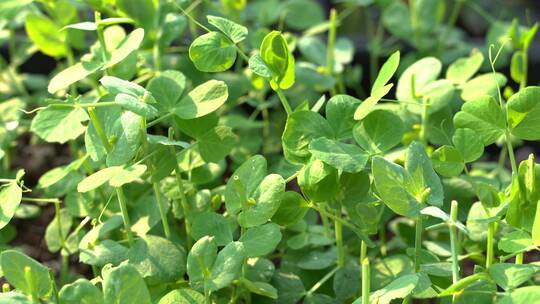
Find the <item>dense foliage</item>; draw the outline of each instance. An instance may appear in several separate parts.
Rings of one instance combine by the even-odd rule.
[[[540,166],[533,155],[519,163],[513,150],[527,141],[540,140],[540,87],[528,84],[528,53],[539,23],[520,24],[517,20],[495,20],[473,0],[359,0],[337,1],[326,19],[323,7],[314,0],[223,0],[219,1],[145,0],[4,0],[0,2],[0,44],[9,56],[0,60],[0,158],[3,163],[0,182],[0,275],[5,278],[0,303],[380,303],[410,303],[426,299],[440,303],[538,303],[540,263],[530,261],[540,246]],[[28,244],[14,243],[26,222],[45,217],[48,221],[43,237],[46,248],[58,258],[55,264],[28,256]],[[20,168],[21,150],[51,145],[65,159],[34,178]],[[345,22],[360,12],[367,24],[369,69],[355,61],[359,43],[339,32]],[[490,27],[485,43],[473,44],[455,23],[463,9],[486,18]],[[56,65],[50,75],[23,72],[24,64],[39,53],[54,58]]]

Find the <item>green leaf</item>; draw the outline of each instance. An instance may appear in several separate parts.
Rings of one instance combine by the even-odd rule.
[[[507,111],[508,123],[511,129],[511,133],[518,138],[526,140],[540,140],[540,107],[537,102],[540,98],[540,87],[536,86],[530,86],[520,90],[509,98],[507,105]]]
[[[242,283],[247,289],[249,291],[252,293],[264,296],[273,299],[277,299],[278,297],[278,293],[276,288],[275,288],[271,285],[265,282],[253,282],[247,279],[243,278],[240,279]]]
[[[457,176],[463,171],[464,167],[464,161],[460,151],[452,146],[445,145],[440,147],[434,151],[431,157],[434,169],[440,174],[447,177]]]
[[[198,240],[192,247],[187,258],[187,272],[190,284],[194,289],[202,290],[205,283],[205,273],[209,273],[217,257],[217,247],[213,237],[205,236]]]
[[[514,253],[519,251],[526,250],[530,247],[534,245],[530,235],[526,231],[517,230],[510,233],[503,235],[501,239],[496,243],[499,249],[508,253]]]
[[[514,289],[526,282],[534,275],[539,271],[540,271],[540,267],[533,265],[513,264],[503,263],[498,263],[490,266],[488,270],[490,275],[495,281],[499,286],[505,290],[509,290]]]
[[[153,285],[169,283],[174,282],[182,278],[185,272],[186,256],[184,249],[168,240],[157,236],[147,235],[142,238],[137,239],[127,253],[129,264],[135,267],[148,284]]]
[[[401,52],[397,51],[392,54],[382,66],[376,79],[372,86],[371,95],[372,95],[387,84],[395,73],[399,65],[400,59],[400,53]]]
[[[150,92],[157,102],[155,106],[160,113],[166,113],[174,109],[183,93],[186,86],[186,78],[184,74],[179,71],[173,70],[168,70],[161,72],[155,77],[150,80],[147,86],[147,90]]]
[[[498,87],[502,88],[507,82],[506,78],[503,74],[497,73],[494,75],[491,73],[486,73],[478,76],[468,81],[460,86],[462,91],[461,96],[462,99],[467,102],[474,101],[487,95],[493,97],[497,97],[497,84],[498,82]]]
[[[87,192],[95,189],[99,187],[110,180],[111,178],[122,170],[122,168],[118,166],[109,167],[96,172],[82,180],[77,187],[78,192]]]
[[[277,288],[278,292],[278,303],[296,303],[305,295],[306,291],[303,283],[301,279],[296,274],[292,273],[287,273],[279,272],[274,275],[272,282],[273,284]]]
[[[408,147],[405,163],[405,167],[407,171],[412,177],[414,184],[412,188],[417,198],[419,198],[425,193],[426,189],[430,189],[426,202],[431,205],[442,206],[444,195],[443,188],[440,179],[433,169],[431,161],[425,150],[424,146],[418,142],[413,142]]]
[[[52,285],[49,273],[49,269],[39,263],[25,254],[15,250],[5,250],[0,255],[0,263],[1,269],[6,280],[18,290],[28,295],[35,294],[39,297],[42,297],[46,295],[50,292]],[[25,275],[25,268],[29,267],[29,272],[32,282],[28,282]]]
[[[250,58],[248,62],[249,67],[253,73],[262,77],[267,78],[271,78],[272,76],[272,72],[259,54],[256,54],[251,57]]]
[[[188,288],[179,288],[181,289],[176,289],[169,292],[159,300],[158,304],[204,304],[205,300],[203,295],[196,291]]]
[[[452,141],[455,148],[461,155],[465,163],[473,162],[478,159],[483,155],[484,151],[484,147],[483,143],[479,142],[477,135],[475,131],[469,128],[460,128],[456,129],[452,138]]]
[[[412,177],[406,172],[404,168],[381,157],[375,156],[372,162],[372,171],[375,184],[378,193],[383,201],[391,210],[400,215],[411,217],[415,217],[419,213],[421,206],[419,202],[415,197],[410,189],[413,184]]]
[[[155,27],[155,19],[158,14],[157,1],[153,0],[116,0],[115,4],[118,9],[123,13],[131,18],[138,24],[143,27],[147,30],[151,29]]]
[[[377,303],[382,304],[389,304],[392,300],[406,297],[411,294],[419,282],[419,276],[416,274],[408,274],[399,277],[386,286],[379,290],[371,294],[370,299],[378,299]]]
[[[122,265],[110,269],[103,274],[103,291],[106,304],[126,304],[130,303],[151,304],[151,299],[150,294],[146,285],[142,277],[134,266],[127,264],[120,264]]]
[[[366,99],[359,105],[354,114],[354,120],[362,120],[373,110],[375,106],[384,96],[388,94],[393,86],[393,84],[389,84],[379,88],[373,92],[371,96]]]
[[[357,146],[340,142],[325,138],[319,138],[312,141],[309,146],[309,150],[314,158],[321,160],[339,170],[354,173],[363,170],[368,160],[368,154]]]
[[[267,163],[265,158],[260,155],[254,155],[248,159],[239,167],[235,171],[227,183],[224,195],[227,211],[232,214],[236,214],[241,208],[243,203],[243,199],[237,190],[240,188],[244,191],[247,197],[253,197],[255,192],[259,187],[260,184],[266,176],[267,168]]]
[[[279,226],[273,223],[268,223],[266,224],[248,229],[240,238],[239,240],[244,246],[245,252],[247,257],[253,257],[264,256],[274,251],[276,247],[280,242],[282,237]]]
[[[231,128],[224,126],[217,126],[204,134],[198,138],[198,145],[201,156],[206,162],[212,162],[216,163],[220,161],[228,155],[237,142],[237,136],[233,133]]]
[[[33,13],[29,13],[26,17],[25,24],[26,33],[35,46],[43,53],[52,57],[61,57],[66,55],[66,49],[65,44],[66,38],[66,32],[61,30],[61,28],[52,20],[45,16]]]
[[[297,181],[302,191],[311,201],[322,202],[335,199],[335,196],[339,189],[339,179],[338,170],[322,161],[317,159],[313,159],[303,167],[298,175]]]
[[[208,15],[207,17],[208,23],[214,26],[229,38],[232,42],[236,44],[242,41],[246,38],[249,30],[245,27],[225,18],[220,17],[216,16]]]
[[[140,144],[141,138],[141,117],[132,112],[126,111],[117,117],[112,126],[112,129],[108,135],[109,139],[114,139],[114,143],[111,150],[107,153],[106,160],[107,165],[110,166],[123,165],[132,159],[136,154]],[[111,111],[108,108],[107,111]]]
[[[158,114],[158,110],[150,104],[145,103],[138,98],[127,94],[121,93],[115,96],[115,102],[124,108],[130,111],[147,119],[155,118]]]
[[[441,72],[442,66],[441,62],[437,59],[433,57],[426,57],[419,60],[407,68],[402,74],[398,82],[396,93],[397,99],[402,101],[415,100],[419,92],[423,91],[424,87],[437,78]],[[414,87],[415,91],[413,93],[413,78],[414,80]]]
[[[338,270],[335,275],[333,281],[333,289],[338,299],[346,300],[354,297],[357,293],[360,287],[359,283],[361,279],[360,267],[355,263],[349,262],[343,267]]]
[[[251,205],[246,209],[246,207],[238,216],[238,222],[243,228],[248,228],[260,225],[268,221],[277,211],[281,202],[281,197],[285,190],[285,181],[280,175],[274,174],[270,174],[263,179],[257,189],[252,193],[251,197],[255,202],[255,204]]]
[[[144,88],[139,85],[132,82],[121,79],[116,77],[110,76],[103,76],[99,81],[107,90],[110,93],[115,95],[118,94],[125,94],[130,95],[136,97],[143,97],[148,92]]]
[[[513,80],[517,83],[521,83],[523,78],[524,77],[526,72],[523,70],[524,62],[523,63],[524,59],[523,51],[516,51],[512,56],[510,67],[510,73],[512,80]]]
[[[62,107],[50,105],[49,106],[39,111],[32,121],[30,130],[48,142],[54,142],[63,143],[75,139],[85,132],[86,126],[81,123],[90,119],[84,109],[77,107]]]
[[[102,70],[107,69],[121,62],[133,52],[138,50],[144,38],[145,32],[143,29],[139,28],[133,31],[121,42],[119,46],[110,53],[110,57],[107,63],[101,68]]]
[[[295,62],[294,57],[289,49],[287,42],[280,31],[272,31],[266,35],[261,44],[260,49],[260,55],[263,60],[272,73],[271,85],[274,90],[281,89],[288,89],[294,84],[295,78]]]
[[[70,304],[87,304],[102,303],[104,302],[104,298],[101,290],[86,279],[79,279],[74,282],[69,284],[64,285],[59,292],[59,298],[61,303]]]
[[[493,97],[483,96],[483,97],[467,102],[463,105],[460,112],[456,113],[453,120],[456,128],[469,128],[475,131],[482,141],[485,146],[489,145],[497,141],[505,133],[506,127],[505,117],[503,112]]]
[[[192,119],[204,116],[215,111],[225,103],[228,97],[228,89],[226,84],[222,81],[214,80],[210,80],[198,86],[191,91],[184,97],[179,102],[174,109],[174,113],[180,118],[185,119]]]
[[[63,70],[54,76],[50,81],[48,87],[48,92],[52,94],[58,91],[66,88],[70,85],[75,83],[85,78],[89,75],[99,70],[103,65],[103,63],[96,61],[82,61],[74,65]]]
[[[228,70],[235,62],[237,55],[237,51],[233,42],[224,35],[218,32],[210,32],[196,38],[189,47],[189,57],[197,69],[203,72],[220,72]]]
[[[289,161],[296,164],[302,164],[309,161],[311,154],[309,151],[309,145],[311,141],[317,138],[322,137],[332,138],[334,135],[332,128],[324,118],[320,114],[310,111],[293,112],[287,119],[287,122],[282,136],[282,140],[285,158]]]
[[[0,187],[0,229],[4,228],[11,220],[15,214],[15,212],[19,206],[22,198],[22,190],[15,181]]]
[[[534,303],[540,296],[540,286],[528,286],[519,288],[507,294],[496,303],[500,304],[504,304],[525,303]]]
[[[307,201],[298,193],[294,191],[286,191],[281,197],[281,201],[280,206],[272,218],[272,221],[280,225],[286,226],[291,225],[301,220],[305,215],[309,208]]]
[[[336,135],[336,139],[350,139],[352,130],[355,123],[353,116],[354,111],[360,102],[361,101],[351,96],[345,95],[336,95],[328,100],[325,110],[326,118],[328,122],[333,129]]]
[[[211,279],[209,283],[209,288],[212,292],[226,287],[241,275],[242,266],[245,258],[245,252],[243,244],[239,242],[232,242],[223,248],[217,255],[211,271]]]
[[[460,58],[451,64],[448,68],[446,74],[446,78],[456,84],[463,84],[469,80],[480,68],[484,60],[484,55],[480,52],[474,52],[468,57]]]
[[[353,135],[356,142],[365,150],[373,155],[383,153],[391,149],[401,142],[405,129],[405,127],[400,117],[392,112],[385,110],[375,110],[365,117],[361,121],[356,124],[353,130]]]
[[[48,225],[45,232],[45,241],[50,252],[58,252],[62,247],[62,242],[60,238],[66,239],[71,228],[72,224],[72,218],[67,209],[61,209],[59,214],[54,217]]]
[[[191,236],[196,240],[200,239],[205,236],[209,236],[213,237],[214,242],[219,246],[223,246],[233,241],[232,233],[229,220],[227,218],[220,214],[212,212],[205,212],[196,214],[191,219],[192,223],[192,227]]]

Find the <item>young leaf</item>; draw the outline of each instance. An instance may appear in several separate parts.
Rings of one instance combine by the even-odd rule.
[[[248,228],[258,226],[268,221],[275,214],[279,207],[281,202],[281,197],[285,190],[285,181],[280,175],[274,174],[270,174],[263,179],[257,189],[253,193],[251,198],[255,201],[255,204],[250,206],[242,211],[238,216],[238,222],[241,227]]]
[[[22,198],[22,190],[17,183],[14,181],[0,187],[0,229],[4,228],[11,220],[13,218]]]
[[[279,226],[273,223],[269,223],[248,229],[240,238],[239,240],[244,246],[245,252],[247,257],[254,257],[263,256],[268,254],[275,250],[276,246],[280,243],[282,237]]]
[[[339,170],[354,173],[363,170],[368,160],[368,154],[357,146],[340,142],[325,138],[319,138],[312,141],[309,146],[309,151],[314,158],[321,160]]]
[[[371,95],[372,95],[384,86],[385,86],[395,73],[399,65],[400,57],[400,53],[401,52],[397,51],[392,54],[382,66],[376,79],[372,86]]]
[[[216,245],[220,246],[224,246],[233,241],[232,233],[229,220],[227,218],[220,214],[212,212],[202,212],[204,213],[195,214],[192,219],[192,227],[191,236],[196,240],[200,239],[206,236],[211,236],[216,244]]]
[[[405,127],[400,117],[392,112],[384,110],[375,110],[368,115],[361,121],[356,124],[353,130],[353,135],[355,140],[361,147],[372,155],[386,152],[401,142],[405,129]]]
[[[5,250],[0,255],[0,265],[4,276],[8,282],[18,290],[28,295],[37,295],[38,297],[42,297],[48,294],[51,290],[52,284],[49,274],[49,269],[39,263],[25,254],[15,250]],[[29,269],[32,282],[28,282],[25,273],[25,269]]]
[[[506,77],[502,74],[496,72],[495,76],[491,73],[487,73],[478,76],[468,81],[460,86],[462,91],[461,96],[462,99],[467,102],[474,101],[486,95],[493,97],[497,97],[497,83],[500,88],[504,87],[507,81]]]
[[[229,38],[232,42],[236,44],[244,40],[248,34],[248,30],[247,28],[225,18],[220,17],[216,16],[208,15],[207,18],[208,22],[219,30]]]
[[[212,291],[216,291],[225,287],[232,283],[232,281],[238,278],[241,273],[242,267],[245,257],[245,250],[243,244],[239,242],[231,242],[218,253],[211,270],[209,285],[209,289]]]
[[[66,36],[66,32],[62,31],[60,27],[52,20],[45,16],[33,13],[29,13],[26,17],[25,24],[26,33],[36,47],[45,54],[54,57],[60,57],[66,55],[66,48],[65,44]]]
[[[251,57],[250,58],[248,63],[249,67],[253,73],[262,77],[267,78],[271,78],[272,76],[272,72],[270,69],[259,54],[256,54]]]
[[[240,193],[238,193],[238,188],[240,188],[244,191],[247,198],[252,197],[262,181],[266,177],[267,171],[267,163],[265,158],[260,155],[254,155],[245,161],[241,166],[236,169],[231,177],[227,182],[227,183],[224,195],[227,211],[232,214],[238,213],[245,202],[243,202],[244,199]]]
[[[516,288],[526,282],[534,275],[539,271],[540,271],[540,267],[533,265],[523,265],[503,263],[499,263],[491,266],[488,270],[490,275],[495,281],[499,286],[505,290],[511,290]]]
[[[158,116],[158,110],[151,105],[143,102],[138,98],[127,94],[121,93],[115,96],[115,102],[124,108],[130,111],[147,119],[151,119]]]
[[[467,102],[462,106],[461,111],[455,114],[454,121],[456,128],[469,128],[475,131],[482,141],[485,146],[489,145],[497,141],[504,133],[506,129],[506,124],[504,114],[499,106],[493,97],[486,96]]]
[[[211,129],[200,137],[198,139],[198,145],[201,156],[206,162],[212,162],[216,163],[222,160],[231,150],[237,142],[237,136],[233,133],[231,128],[224,126],[218,126],[212,129]]]
[[[112,268],[107,271],[104,271],[103,278],[103,290],[105,301],[105,303],[115,303],[122,304],[135,303],[148,304],[152,303],[149,291],[142,277],[134,266],[127,264],[121,264],[120,266]]]
[[[479,142],[477,135],[475,131],[469,128],[460,128],[456,129],[452,138],[453,145],[461,155],[465,163],[473,162],[482,156],[484,152],[484,147],[483,143]]]
[[[237,55],[237,51],[233,42],[224,35],[218,32],[210,32],[198,37],[193,41],[189,48],[189,57],[197,69],[203,72],[220,72],[228,70],[235,62]]]
[[[196,291],[188,288],[182,288],[176,289],[171,291],[162,297],[157,304],[204,304],[205,300],[203,295]]]
[[[530,235],[526,231],[517,230],[502,236],[502,237],[497,244],[498,248],[503,251],[509,253],[514,253],[519,251],[526,250],[530,247],[534,245]]]
[[[103,294],[99,288],[94,285],[86,279],[79,279],[74,282],[69,284],[65,284],[59,292],[59,298],[61,303],[70,304],[82,304],[103,303],[104,299]]]
[[[418,93],[422,91],[426,85],[435,80],[441,72],[442,64],[439,60],[433,57],[426,57],[419,60],[410,66],[404,71],[399,80],[396,91],[396,96],[398,100],[408,101],[409,100],[414,100],[418,97]],[[414,78],[414,84],[412,83]]]
[[[271,85],[274,90],[281,89],[288,89],[294,84],[295,78],[295,61],[286,41],[280,31],[273,31],[266,35],[261,44],[260,51],[260,56],[268,67],[272,72],[273,76],[271,81]]]
[[[297,181],[302,191],[311,201],[322,202],[335,199],[335,197],[339,189],[339,177],[338,170],[322,161],[315,158],[312,158],[301,170],[298,175]]]
[[[113,167],[109,167],[96,172],[82,180],[77,187],[78,192],[87,192],[95,189],[107,182],[115,175],[123,169],[119,166],[115,166]]]
[[[310,111],[302,111],[298,112],[295,112],[288,117],[282,137],[282,141],[284,150],[285,157],[289,162],[301,164],[307,162],[311,155],[308,148],[311,141],[320,137],[332,138],[334,136],[334,132],[328,123],[320,114]]]
[[[70,85],[75,83],[85,78],[89,75],[97,71],[102,67],[103,63],[96,60],[90,61],[82,61],[74,65],[63,70],[54,76],[50,81],[48,87],[48,92],[52,94],[62,89],[66,88]]]
[[[145,32],[143,29],[139,28],[131,32],[118,47],[111,52],[110,57],[103,67],[101,67],[102,70],[107,69],[119,63],[139,48],[144,38]]]
[[[228,95],[228,89],[226,84],[222,81],[210,80],[198,86],[191,91],[184,97],[179,102],[174,109],[174,113],[180,118],[185,119],[192,119],[204,116],[215,111],[226,102]]]
[[[78,137],[85,132],[86,128],[82,123],[90,119],[89,118],[85,110],[76,106],[72,107],[62,107],[51,105],[39,111],[32,121],[30,130],[48,142],[64,143]]]
[[[445,145],[440,147],[432,153],[431,159],[433,163],[433,168],[440,174],[447,177],[458,176],[463,170],[464,166],[464,162],[463,158],[461,154],[457,149],[452,146]]]
[[[406,154],[405,167],[407,171],[412,177],[414,185],[412,188],[417,198],[420,198],[429,187],[430,192],[426,199],[426,202],[431,205],[442,206],[444,195],[443,188],[440,179],[433,169],[431,161],[425,150],[424,146],[418,142],[414,142],[410,144]]]
[[[507,103],[507,111],[508,123],[511,129],[512,134],[521,139],[528,140],[540,140],[540,107],[537,102],[540,98],[540,87],[534,86],[530,86],[519,91],[510,98]]]
[[[306,201],[299,193],[292,191],[288,191],[282,194],[280,206],[272,218],[272,221],[280,225],[286,226],[287,225],[291,225],[297,222],[303,218],[309,209],[308,203]]]
[[[355,123],[353,116],[354,111],[358,105],[361,101],[351,96],[347,95],[336,95],[328,100],[325,110],[326,118],[331,127],[333,128],[336,135],[336,139],[347,139],[351,138],[351,134],[353,127]]]
[[[205,273],[209,273],[217,257],[217,246],[212,237],[206,236],[200,239],[194,244],[189,253],[187,259],[187,273],[189,277],[189,281],[191,286],[196,289],[201,290],[205,284],[206,277]]]
[[[167,70],[160,73],[155,77],[150,80],[146,88],[150,92],[157,102],[155,106],[160,113],[166,113],[174,109],[183,93],[186,86],[186,78],[183,73],[173,70]]]
[[[137,164],[129,166],[115,172],[113,176],[109,179],[109,183],[111,187],[120,187],[125,184],[131,183],[137,179],[145,173],[147,168],[146,165]]]
[[[460,58],[451,64],[448,68],[446,74],[446,78],[456,84],[462,84],[468,81],[480,68],[483,62],[484,58],[483,54],[477,51],[472,54],[468,57]]]
[[[129,95],[136,97],[140,97],[144,96],[147,92],[144,88],[132,82],[121,79],[116,77],[110,76],[103,76],[99,81],[107,90],[110,93],[115,95],[123,93]]]
[[[393,84],[389,84],[379,88],[375,91],[366,99],[359,105],[354,114],[354,120],[361,120],[365,118],[373,109],[378,102],[386,95],[387,95],[393,86]]]

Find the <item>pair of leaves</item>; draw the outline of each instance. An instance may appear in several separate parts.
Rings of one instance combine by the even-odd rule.
[[[112,50],[109,57],[105,62],[101,59],[93,59],[89,61],[82,61],[56,74],[51,80],[48,86],[48,91],[52,94],[71,85],[93,73],[99,70],[104,70],[114,66],[122,61],[139,48],[144,38],[144,30],[139,28],[129,34],[116,49]]]
[[[482,156],[484,151],[484,147],[483,143],[478,141],[478,137],[476,132],[469,128],[458,128],[453,135],[452,140],[453,145],[444,145],[435,150],[431,156],[434,169],[440,174],[447,177],[458,176],[463,171],[465,164],[476,160]]]
[[[221,289],[231,284],[233,280],[237,279],[241,272],[245,257],[245,249],[243,244],[239,242],[231,242],[218,253],[217,245],[212,237],[205,236],[197,241],[193,246],[187,257],[187,272],[189,277],[190,285],[197,290],[214,291]]]
[[[156,102],[150,93],[142,87],[136,84],[111,76],[106,76],[100,79],[100,82],[110,93],[115,95],[115,102],[122,107],[136,114],[148,119],[155,118],[158,114],[158,110],[152,105]]]
[[[208,15],[207,19],[209,23],[220,31],[212,31],[195,39],[190,46],[189,51],[189,56],[197,69],[204,72],[220,72],[228,70],[233,65],[236,60],[237,54],[237,48],[236,44],[242,41],[246,38],[248,32],[247,28],[225,18]]]
[[[286,89],[290,88],[294,84],[295,78],[295,60],[293,55],[288,46],[287,41],[279,31],[272,31],[265,36],[260,47],[260,54],[252,56],[249,60],[249,66],[253,73],[265,78],[270,79],[270,83],[273,90]]]
[[[0,186],[0,229],[4,228],[11,220],[20,204],[22,197],[22,188],[18,185],[18,180],[14,180],[6,184]],[[19,175],[22,173],[18,173],[18,176],[23,176]]]
[[[90,119],[86,111],[82,108],[75,105],[68,104],[64,105],[60,104],[58,105],[50,105],[45,108],[40,110],[33,120],[30,129],[34,133],[47,142],[51,142],[66,143],[67,141],[74,140],[86,131],[86,126],[82,124]]]
[[[419,215],[420,210],[425,203],[437,206],[441,206],[443,201],[443,191],[441,182],[432,167],[431,162],[424,149],[423,145],[417,142],[412,142],[408,149],[404,168],[379,156],[374,157],[372,163],[372,172],[376,188],[383,202],[392,210],[396,213],[404,216],[415,217]]]

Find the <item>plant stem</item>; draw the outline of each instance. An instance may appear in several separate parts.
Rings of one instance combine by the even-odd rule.
[[[429,115],[428,114],[429,107],[429,99],[424,97],[423,101],[422,122],[422,124],[420,132],[420,139],[422,143],[423,143],[425,147],[428,143],[427,136],[428,119]]]
[[[362,272],[362,281],[361,279],[362,284],[361,288],[362,292],[362,304],[370,304],[370,265],[369,260],[366,256],[361,262]],[[365,246],[364,242],[361,243]]]
[[[156,119],[148,123],[147,123],[146,127],[149,128],[157,124],[162,121],[167,119],[175,115],[173,114],[175,113],[168,113],[164,115],[163,115]]]
[[[416,219],[415,236],[415,253],[414,262],[415,272],[419,272],[420,270],[421,262],[420,264],[421,244],[422,240],[423,224],[422,217],[421,215]]]
[[[55,204],[60,202],[60,200],[55,198],[32,198],[24,197],[20,200],[22,201],[31,202],[48,203],[53,203]]]
[[[329,23],[328,40],[327,44],[326,65],[327,63],[326,70],[327,74],[332,76],[334,73],[334,48],[336,36],[336,11],[333,7],[330,11]],[[334,95],[336,89],[332,88],[332,95]]]
[[[315,291],[316,291],[327,281],[341,268],[338,266],[337,266],[334,268],[329,272],[326,275],[313,285],[311,289],[307,291],[306,296],[312,295]]]
[[[458,205],[457,201],[453,200],[451,203],[450,218],[451,216],[452,223],[449,223],[449,230],[451,247],[452,259],[452,277],[454,285],[460,278],[459,270],[460,268],[459,261],[458,256],[459,258],[459,251],[458,247],[459,245],[457,241],[457,229],[455,225],[457,221]]]
[[[289,116],[291,115],[293,111],[287,99],[283,93],[283,92],[279,86],[276,90],[276,92],[287,114],[287,116]]]
[[[515,258],[515,264],[523,264],[524,254],[525,253],[521,252],[517,254]]]
[[[132,246],[133,244],[133,237],[131,229],[131,225],[127,209],[127,206],[124,192],[122,187],[117,187],[116,190],[118,200],[120,209],[122,214],[123,221],[129,245]]]
[[[495,229],[495,223],[493,222],[489,222],[491,223],[488,223],[487,246],[486,251],[486,268],[489,268],[493,263],[494,256],[493,249],[493,241]]]
[[[338,267],[342,268],[345,264],[345,250],[343,242],[342,223],[337,220],[337,218],[341,218],[341,212],[338,208],[338,210],[335,210],[335,218],[334,222],[335,230],[335,234],[337,250],[337,263]]]
[[[25,266],[23,272],[24,270],[24,278],[27,284],[30,294],[29,296],[32,303],[39,303],[38,291],[37,290],[35,284],[35,279],[31,269],[29,266]]]
[[[94,15],[95,21],[97,25],[97,32],[98,40],[100,44],[101,48],[102,61],[106,63],[109,59],[109,55],[107,49],[106,42],[104,36],[103,29],[103,25],[100,23],[101,19],[101,13],[96,11]]]
[[[101,123],[94,110],[94,108],[88,108],[88,113],[91,121],[99,137],[107,152],[111,152],[111,146],[107,137],[104,131]]]
[[[508,154],[511,164],[512,172],[513,176],[514,174],[518,174],[518,170],[514,152],[510,137],[510,134],[508,130],[506,130],[505,139],[508,152]]]
[[[180,201],[181,207],[184,212],[184,221],[186,236],[186,243],[187,247],[186,250],[190,249],[192,245],[191,236],[191,224],[188,218],[190,211],[190,207],[188,203],[181,175],[181,170],[176,160],[175,163],[174,171],[177,184],[180,194]],[[172,157],[176,158],[176,152],[174,146],[170,146],[170,152]],[[173,140],[173,129],[169,127],[169,131],[168,135],[169,139]]]
[[[160,215],[164,231],[166,238],[170,240],[171,238],[170,226],[169,225],[166,211],[163,205],[163,202],[161,197],[161,193],[159,188],[159,184],[157,182],[153,182],[152,184],[155,196],[157,202]]]

